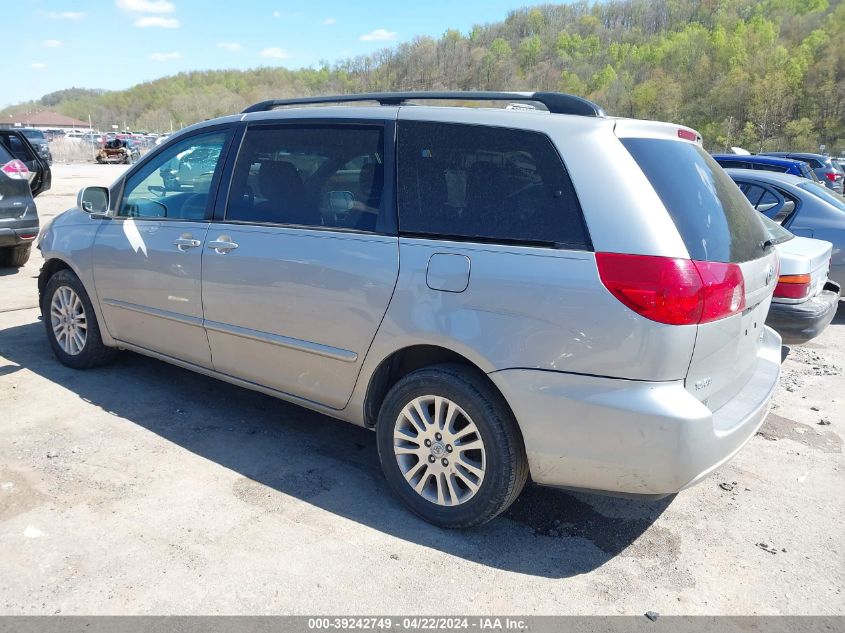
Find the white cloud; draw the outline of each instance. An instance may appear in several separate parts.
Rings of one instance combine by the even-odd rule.
[[[159,52],[153,53],[148,57],[152,60],[161,62],[179,59],[181,58],[180,52],[175,51],[165,53]]]
[[[322,25],[332,25],[336,24],[337,20],[336,19],[332,17],[328,17],[322,21]]]
[[[380,28],[381,29],[376,29],[371,32],[360,37],[360,41],[386,41],[395,40],[398,34],[395,32]]]
[[[39,62],[34,62],[30,64],[31,68],[40,70],[46,68],[46,64]]]
[[[145,17],[139,18],[134,22],[134,26],[141,28],[154,27],[173,29],[180,28],[180,20],[173,18],[167,18],[160,16],[151,16],[149,17]]]
[[[270,58],[281,59],[288,59],[290,56],[288,52],[278,47],[265,48],[265,49],[260,52],[261,56]]]
[[[47,39],[42,42],[42,46],[46,48],[59,48],[63,46],[63,42],[59,40],[55,39]]]
[[[38,13],[46,18],[56,20],[77,20],[81,19],[85,16],[85,12],[59,11],[47,11],[39,10]]]
[[[117,0],[116,4],[119,9],[130,12],[141,13],[173,13],[175,10],[175,5],[167,0]]]
[[[235,52],[240,51],[242,47],[239,43],[233,42],[221,42],[217,44],[217,47],[226,50],[230,52]]]

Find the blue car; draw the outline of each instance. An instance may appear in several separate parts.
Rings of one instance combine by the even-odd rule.
[[[749,169],[791,174],[818,182],[820,180],[806,162],[794,159],[770,156],[758,155],[714,154],[713,157],[719,165],[725,168]]]

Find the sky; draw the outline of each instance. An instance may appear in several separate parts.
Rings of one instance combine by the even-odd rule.
[[[40,97],[49,92],[70,87],[120,89],[181,71],[278,66],[293,68],[317,66],[322,59],[331,62],[372,52],[421,35],[439,36],[450,27],[468,33],[474,25],[504,20],[509,10],[532,4],[530,0],[313,0],[231,0],[224,2],[212,0],[5,0],[3,14],[4,51],[17,63],[5,64],[0,72],[0,107]]]

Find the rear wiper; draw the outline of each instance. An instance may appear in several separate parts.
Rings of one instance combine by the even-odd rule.
[[[770,238],[770,239],[764,241],[760,243],[761,247],[764,251],[774,246],[777,242],[776,240]]]

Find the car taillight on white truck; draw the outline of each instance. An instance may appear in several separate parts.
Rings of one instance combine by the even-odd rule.
[[[809,295],[811,284],[811,274],[798,274],[796,275],[782,275],[778,277],[778,281],[774,291],[774,297],[778,298],[797,299],[804,299]]]

